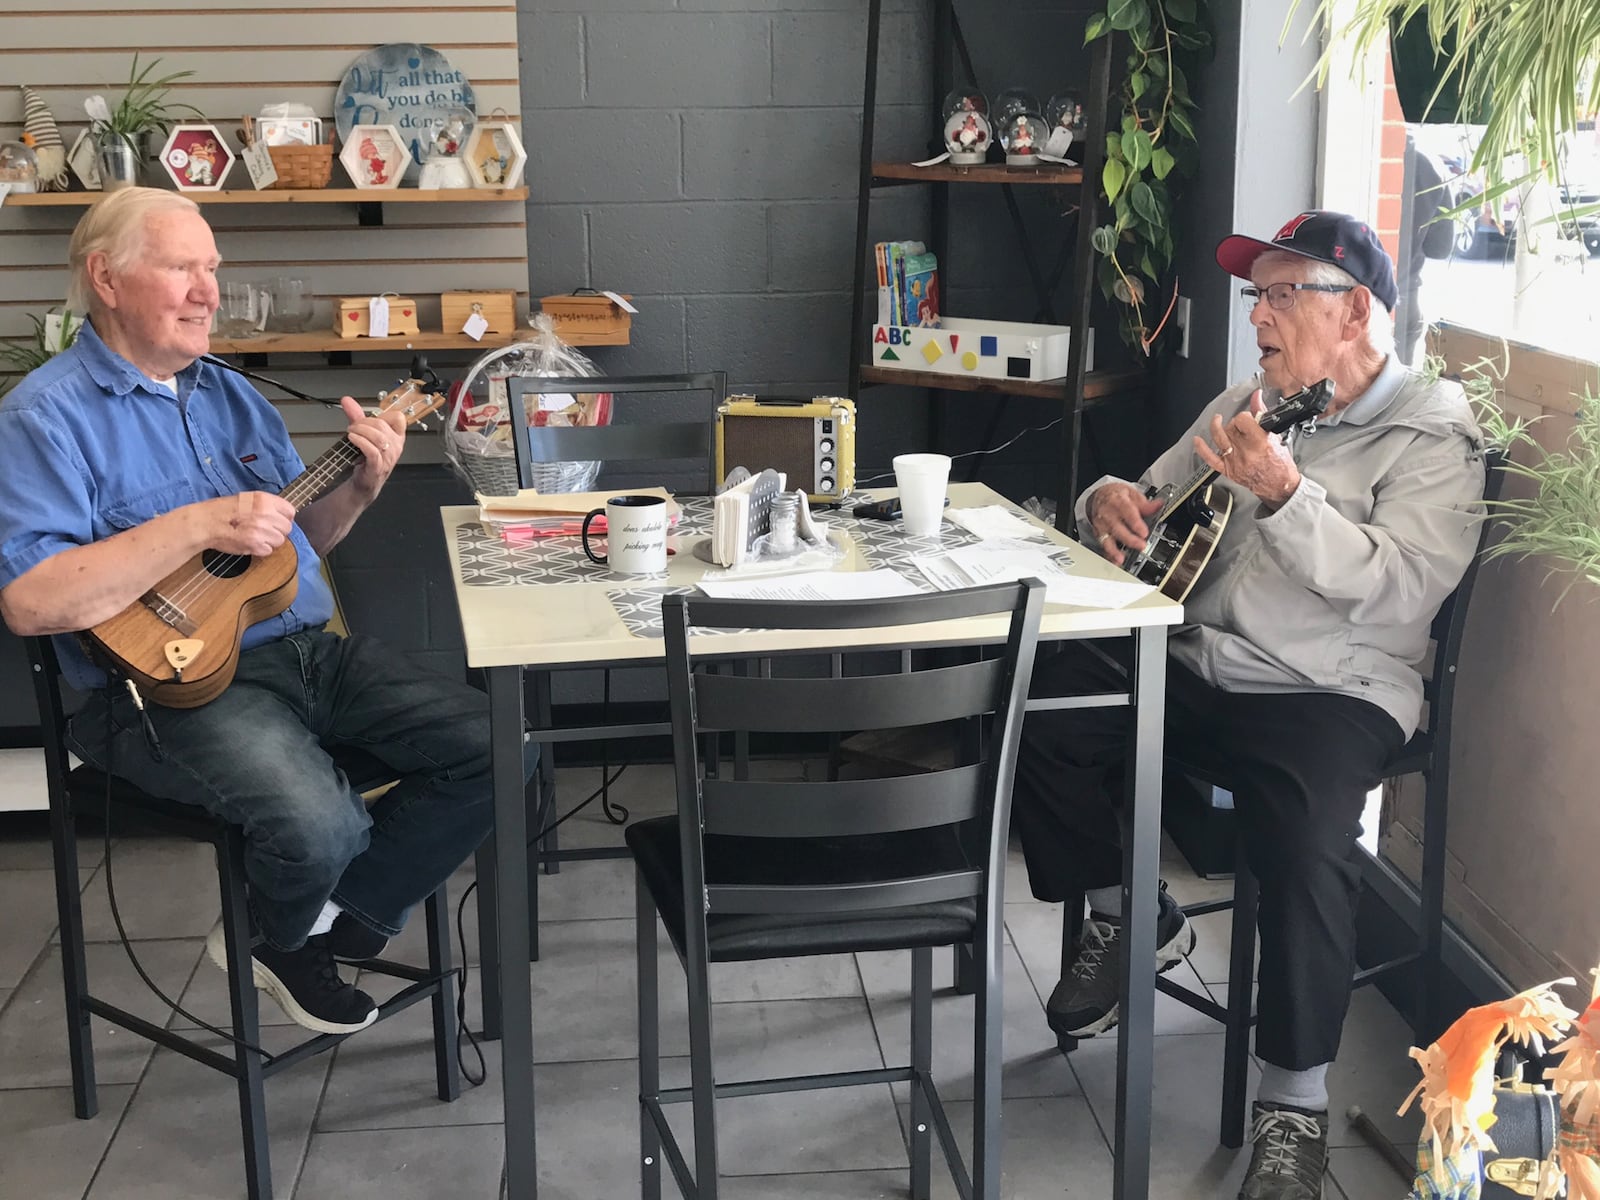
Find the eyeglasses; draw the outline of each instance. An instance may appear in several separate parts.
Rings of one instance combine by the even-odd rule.
[[[1277,310],[1288,310],[1294,308],[1296,291],[1308,291],[1328,293],[1341,293],[1355,290],[1349,285],[1335,285],[1312,283],[1275,283],[1263,288],[1252,286],[1245,286],[1240,289],[1240,295],[1248,311],[1253,310],[1260,299],[1265,298],[1270,308]]]

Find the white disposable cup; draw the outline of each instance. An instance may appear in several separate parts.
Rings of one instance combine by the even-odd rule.
[[[582,548],[592,561],[609,566],[612,575],[629,576],[661,574],[667,570],[667,505],[663,497],[650,495],[624,495],[608,498],[604,508],[592,510],[584,519],[581,536]],[[590,524],[602,514],[607,522],[607,554],[597,554],[590,544]]]
[[[950,456],[928,453],[897,455],[892,460],[902,511],[902,527],[906,533],[914,535],[933,535],[940,530],[951,461]]]

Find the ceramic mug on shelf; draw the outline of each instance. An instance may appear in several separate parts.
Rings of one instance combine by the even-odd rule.
[[[581,541],[585,554],[594,562],[608,566],[613,575],[632,576],[661,574],[667,570],[667,503],[663,497],[650,495],[622,495],[609,498],[604,506],[586,514],[581,531]],[[597,554],[590,544],[590,526],[601,515],[606,521],[606,554]]]

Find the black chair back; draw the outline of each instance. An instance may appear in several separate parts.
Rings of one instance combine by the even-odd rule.
[[[704,929],[705,914],[859,912],[983,896],[988,880],[1001,877],[1009,820],[1011,783],[1043,601],[1043,586],[1031,580],[965,591],[860,602],[731,601],[676,594],[662,602],[673,729],[687,930]],[[974,761],[943,770],[894,778],[792,782],[720,778],[700,754],[702,736],[744,732],[836,733],[851,730],[902,728],[991,716]],[[818,679],[694,672],[689,647],[690,626],[795,630],[797,645],[812,646],[814,630],[838,635],[815,647],[819,653],[851,647],[847,631],[995,617],[989,636],[962,640],[1003,644],[1003,651],[952,665],[932,665],[891,674]],[[756,865],[745,871],[733,840],[761,839]],[[824,871],[818,877],[772,864],[820,863]],[[707,854],[707,838],[723,839],[723,853]],[[714,652],[717,638],[707,638],[698,649]],[[897,638],[899,646],[919,640],[913,632]],[[792,855],[776,842],[794,842]]]
[[[621,377],[511,377],[507,382],[509,412],[520,487],[533,487],[533,464],[570,461],[601,461],[607,464],[686,462],[684,490],[709,495],[715,482],[714,413],[726,397],[726,373],[713,372]],[[710,397],[702,419],[671,421],[634,420],[635,414],[618,408],[611,425],[584,428],[528,427],[529,398],[547,394],[569,394],[610,392],[615,396],[634,394],[705,393]]]

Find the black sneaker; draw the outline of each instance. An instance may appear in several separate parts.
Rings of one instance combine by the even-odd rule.
[[[1077,941],[1073,965],[1068,974],[1059,981],[1046,1004],[1047,1023],[1057,1034],[1083,1039],[1105,1031],[1117,1025],[1120,994],[1121,920],[1091,912]],[[1158,898],[1156,968],[1161,974],[1171,969],[1195,947],[1195,932],[1175,901],[1168,895],[1164,882]]]
[[[296,1024],[320,1033],[347,1034],[361,1030],[376,1020],[377,1008],[370,996],[342,980],[325,934],[308,938],[300,950],[282,952],[263,943],[251,948],[254,985],[267,992]],[[226,972],[225,938],[220,925],[207,938],[207,952],[213,963]]]
[[[1252,1130],[1253,1152],[1238,1200],[1322,1200],[1323,1178],[1327,1168],[1329,1125],[1327,1112],[1257,1101],[1252,1108]]]
[[[347,914],[341,911],[336,917],[331,928],[326,935],[328,944],[336,960],[340,962],[357,963],[377,958],[382,954],[388,943],[388,938]]]

